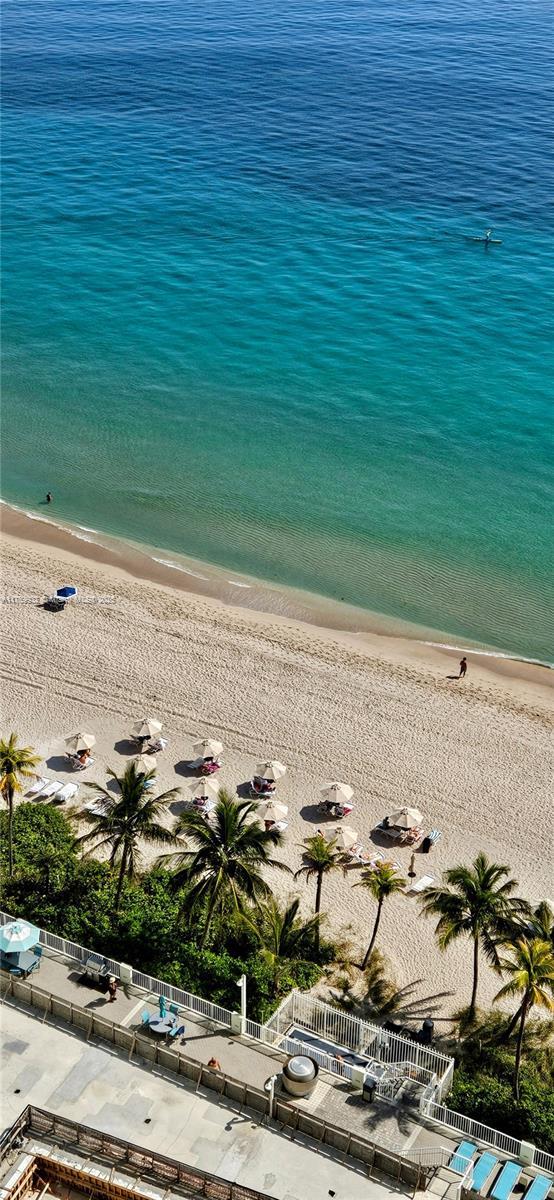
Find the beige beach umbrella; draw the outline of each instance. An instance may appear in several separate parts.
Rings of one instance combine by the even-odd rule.
[[[404,829],[409,829],[421,825],[424,819],[420,811],[416,808],[404,807],[387,818],[387,822],[389,826],[393,826]]]
[[[351,786],[343,782],[334,781],[324,785],[321,789],[321,794],[327,800],[334,803],[347,802],[353,797],[354,792]]]
[[[270,760],[266,762],[260,763],[256,766],[255,773],[256,777],[273,781],[277,781],[285,775],[287,769],[285,765],[275,760]]]
[[[134,760],[137,772],[146,774],[156,769],[157,764],[155,755],[138,755]]]
[[[70,753],[79,753],[85,750],[90,749],[96,744],[96,739],[94,735],[82,732],[83,733],[77,733],[65,739],[65,745]]]
[[[269,802],[268,803],[259,805],[258,814],[263,821],[279,821],[285,818],[288,814],[288,806],[279,803]]]
[[[214,739],[202,739],[194,743],[193,748],[203,757],[215,757],[223,752],[223,743]]]
[[[218,799],[219,795],[219,784],[214,780],[210,778],[207,778],[196,782],[190,786],[190,788],[193,798],[197,799],[206,795],[211,795]]]
[[[359,835],[357,831],[349,827],[336,826],[332,827],[325,831],[323,835],[328,842],[335,841],[338,849],[349,849],[358,842]]]
[[[143,738],[150,737],[160,733],[162,729],[162,722],[154,718],[146,717],[135,723],[132,728],[132,733],[137,737]]]

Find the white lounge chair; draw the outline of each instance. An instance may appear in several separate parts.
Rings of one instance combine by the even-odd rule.
[[[49,782],[48,777],[39,777],[36,781],[26,793],[27,796],[31,796],[36,795],[42,791],[44,787],[46,787]]]
[[[413,883],[411,887],[406,890],[412,893],[419,893],[425,890],[434,883],[434,877],[427,875],[423,875],[420,879]]]
[[[47,785],[41,793],[42,798],[46,798],[54,795],[58,792],[63,788],[63,784],[61,781],[53,780]]]
[[[80,785],[72,783],[68,783],[56,794],[56,801],[59,803],[63,803],[68,800],[71,800],[77,793]]]

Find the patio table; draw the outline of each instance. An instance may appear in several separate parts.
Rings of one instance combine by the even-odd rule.
[[[2,955],[2,965],[9,970],[19,970],[22,974],[26,976],[39,965],[40,959],[33,951],[21,951]]]
[[[159,1014],[154,1014],[149,1021],[149,1026],[151,1030],[157,1034],[162,1034],[164,1035],[170,1032],[176,1025],[176,1017],[172,1014],[166,1014],[166,1016],[162,1018]]]

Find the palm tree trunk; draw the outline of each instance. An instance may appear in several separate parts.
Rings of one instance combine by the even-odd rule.
[[[318,872],[317,877],[316,891],[315,908],[315,913],[319,915],[321,903],[321,898],[323,875],[321,872]]]
[[[378,902],[376,917],[370,942],[362,963],[362,970],[365,970],[376,940],[381,914],[383,903],[383,897]]]
[[[521,1016],[522,1005],[520,1005],[510,1020],[506,1027],[498,1037],[498,1042],[503,1043],[508,1042]]]
[[[523,1038],[528,1010],[528,1000],[525,996],[521,1008],[520,1021],[517,1040],[515,1062],[513,1091],[516,1101],[519,1101],[520,1096],[519,1087],[519,1079],[522,1051]]]
[[[220,882],[218,881],[215,886],[209,903],[206,921],[200,943],[200,949],[204,949],[214,914],[220,888]]]
[[[127,863],[127,849],[125,845],[123,848],[118,878],[114,907],[116,914],[119,910],[123,884],[125,876]]]
[[[479,953],[479,939],[477,934],[474,935],[473,956],[473,984],[468,1016],[471,1021],[474,1018],[476,1009],[476,1001],[478,985]]]
[[[13,795],[13,789],[9,788],[7,790],[8,818],[8,868],[9,876],[12,877],[14,865],[13,848],[13,822],[14,818]]]

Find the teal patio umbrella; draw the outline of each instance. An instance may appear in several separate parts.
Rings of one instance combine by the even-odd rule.
[[[36,926],[24,920],[15,920],[5,925],[0,928],[0,949],[3,953],[12,954],[30,949],[40,942],[40,931]]]

